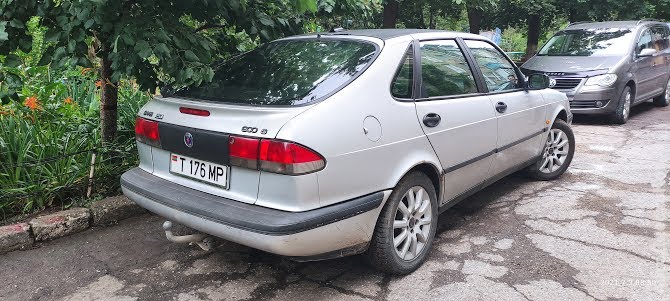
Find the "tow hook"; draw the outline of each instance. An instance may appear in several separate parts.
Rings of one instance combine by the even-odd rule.
[[[210,251],[213,247],[214,241],[210,236],[201,233],[197,234],[184,235],[182,236],[173,235],[172,230],[172,226],[173,226],[171,221],[165,221],[163,224],[163,229],[165,230],[166,238],[170,241],[176,243],[194,243],[199,246],[202,250],[206,251]]]

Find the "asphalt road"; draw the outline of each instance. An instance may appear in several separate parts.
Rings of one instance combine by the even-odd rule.
[[[625,126],[615,126],[594,118],[578,118],[574,124],[577,140],[577,150],[572,166],[562,178],[553,182],[533,182],[519,175],[509,176],[442,215],[436,243],[427,263],[413,274],[403,277],[388,277],[373,270],[358,256],[315,263],[295,263],[280,257],[228,243],[215,252],[201,251],[195,247],[169,243],[163,236],[160,217],[146,215],[126,220],[115,226],[98,228],[43,244],[36,249],[0,255],[0,300],[367,300],[590,300],[595,299],[670,300],[670,108],[657,109],[648,103],[633,109],[631,120]]]

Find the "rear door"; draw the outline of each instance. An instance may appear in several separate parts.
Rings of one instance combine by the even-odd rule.
[[[448,201],[460,195],[486,180],[489,176],[497,135],[497,126],[494,108],[488,96],[481,94],[470,65],[456,40],[446,39],[419,42],[418,67],[420,94],[416,101],[417,116],[423,129],[439,158],[445,173],[444,202]]]
[[[498,132],[496,147],[496,154],[492,170],[492,174],[499,174],[515,168],[534,158],[540,153],[541,141],[546,136],[541,134],[545,132],[548,125],[545,120],[546,114],[546,105],[540,91],[528,91],[524,89],[522,75],[516,66],[496,47],[488,41],[478,40],[463,40],[476,63],[476,67],[484,82],[489,96],[495,107],[495,114],[497,118]]]

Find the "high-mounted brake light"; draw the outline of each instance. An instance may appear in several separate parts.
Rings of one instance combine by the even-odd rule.
[[[160,138],[158,126],[157,122],[149,120],[139,117],[137,117],[136,120],[135,129],[136,139],[140,142],[154,146],[160,147]]]
[[[179,110],[180,112],[184,114],[188,114],[192,115],[201,116],[205,117],[210,116],[210,112],[206,110],[197,109],[184,107],[180,107]]]
[[[291,142],[268,139],[260,139],[232,136],[230,138],[230,156],[232,165],[275,173],[291,175],[299,175],[314,172],[322,169],[325,165],[325,160],[321,155],[310,149],[301,145]]]

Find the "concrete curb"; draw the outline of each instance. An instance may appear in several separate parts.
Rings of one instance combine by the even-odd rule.
[[[91,204],[90,208],[74,208],[36,217],[25,223],[19,223],[0,227],[0,254],[6,253],[11,251],[28,249],[32,247],[36,241],[46,241],[69,235],[83,231],[93,226],[101,226],[114,224],[121,220],[147,212],[146,210],[138,206],[133,202],[123,196],[117,196],[104,199]]]

